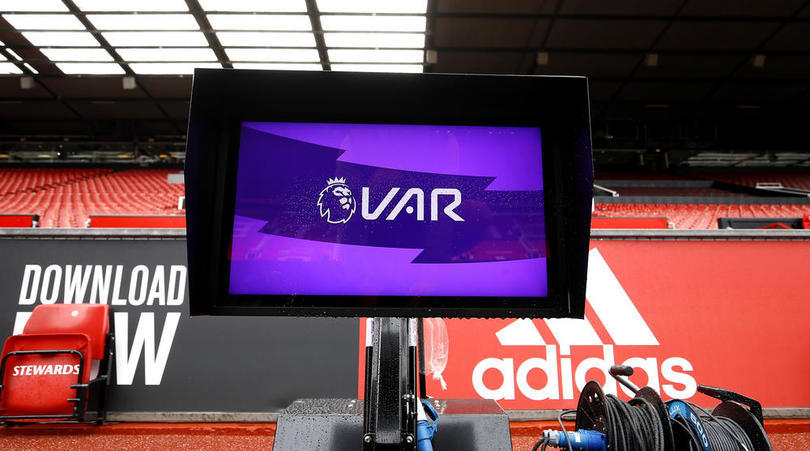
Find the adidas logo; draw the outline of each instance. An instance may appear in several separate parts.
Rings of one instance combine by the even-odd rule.
[[[589,263],[586,293],[588,303],[616,345],[659,345],[658,341],[597,249],[592,249],[589,254]],[[588,345],[604,345],[592,325],[587,319],[545,319],[544,321],[559,346]],[[522,318],[495,333],[502,346],[541,346],[546,344],[532,320]]]
[[[587,303],[613,343],[604,343],[589,319],[551,319],[541,320],[519,319],[495,333],[501,346],[543,347],[546,353],[519,363],[512,358],[485,358],[474,367],[472,378],[474,389],[482,398],[514,400],[517,391],[532,400],[575,399],[574,386],[579,392],[594,372],[602,372],[604,393],[617,394],[618,385],[608,374],[609,367],[616,364],[615,352],[625,346],[650,346],[654,352],[659,342],[598,250],[590,250],[586,293]],[[669,397],[687,399],[696,393],[697,381],[688,373],[693,370],[691,363],[683,357],[630,357],[619,363],[634,367],[638,373],[646,373],[648,385]],[[531,385],[529,374],[535,371],[545,372],[545,386]],[[501,372],[502,385],[484,383],[485,374],[492,371]],[[538,324],[547,329],[555,342],[547,344],[538,328]],[[601,356],[591,355],[595,346],[601,346]],[[633,395],[623,385],[621,389],[628,397]]]

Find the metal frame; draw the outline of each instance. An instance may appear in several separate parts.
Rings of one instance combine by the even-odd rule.
[[[367,352],[366,373],[362,449],[366,451],[405,450],[416,450],[417,439],[416,434],[417,399],[415,387],[416,381],[415,343],[411,340],[411,321],[405,318],[373,318],[373,351]]]

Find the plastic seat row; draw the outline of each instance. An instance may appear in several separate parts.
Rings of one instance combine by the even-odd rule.
[[[178,198],[184,194],[184,184],[168,184],[168,175],[176,170],[137,169],[114,172],[108,169],[94,170],[50,169],[43,173],[32,172],[41,175],[46,174],[51,179],[62,181],[56,184],[46,185],[39,184],[36,190],[20,190],[21,184],[8,185],[16,190],[0,194],[0,213],[35,214],[40,216],[39,227],[57,227],[61,228],[84,227],[90,215],[182,215],[185,211],[177,209]],[[23,169],[13,169],[15,177],[21,173],[30,173]],[[65,172],[61,176],[57,176],[60,170]]]
[[[803,217],[810,213],[810,205],[766,204],[596,204],[593,215],[597,217],[666,217],[671,224],[677,229],[718,229],[717,219],[723,217],[756,218]]]

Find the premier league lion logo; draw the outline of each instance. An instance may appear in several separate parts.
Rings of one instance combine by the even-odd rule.
[[[356,203],[351,191],[347,185],[344,177],[338,178],[329,178],[327,181],[328,185],[320,193],[317,203],[321,217],[325,217],[328,223],[336,224],[348,222],[356,210]]]

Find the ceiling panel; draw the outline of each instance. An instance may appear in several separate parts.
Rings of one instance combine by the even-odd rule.
[[[645,0],[564,0],[559,13],[566,14],[591,14],[614,15],[673,15],[683,0],[659,0],[655,1]]]
[[[47,98],[51,96],[43,87],[36,83],[32,89],[21,89],[20,84],[20,78],[15,76],[5,76],[0,78],[0,98]]]
[[[673,54],[659,54],[657,66],[651,67],[642,64],[635,75],[640,78],[720,78],[728,76],[744,57],[736,55],[695,55]]]
[[[549,63],[545,65],[538,65],[535,69],[535,74],[549,74],[584,75],[591,77],[624,77],[628,76],[638,61],[642,58],[642,54],[620,54],[610,55],[599,53],[578,53],[550,52],[549,57]]]
[[[43,82],[60,97],[69,98],[133,98],[144,97],[142,90],[127,90],[123,89],[122,77],[117,77],[50,77],[43,79]]]
[[[774,103],[798,100],[802,95],[806,89],[810,88],[810,83],[752,83],[739,82],[724,84],[711,99],[712,101],[725,102],[732,102],[736,104],[755,103]]]
[[[82,115],[87,118],[120,119],[131,119],[152,118],[156,119],[164,117],[160,111],[153,102],[129,101],[69,101],[69,104],[78,111]]]
[[[149,92],[154,98],[187,98],[191,96],[192,77],[188,76],[184,77],[170,77],[154,76],[152,77],[137,77],[137,83]]]
[[[91,127],[87,122],[76,119],[74,115],[68,118],[41,120],[28,120],[17,117],[7,119],[2,122],[9,129],[16,133],[26,135],[40,135],[90,136]]]
[[[186,120],[188,116],[189,110],[189,101],[161,101],[160,104],[170,117],[180,119]]]
[[[645,110],[643,104],[635,103],[613,103],[598,109],[594,108],[592,111],[592,117],[598,115],[608,120],[615,121],[624,120],[631,121],[643,115]]]
[[[634,81],[625,85],[619,94],[616,100],[619,102],[640,102],[650,104],[660,104],[693,102],[702,100],[714,85],[710,83],[687,83]]]
[[[438,62],[435,67],[435,72],[478,73],[514,73],[523,60],[524,52],[476,52],[454,51],[441,51],[438,56]]]
[[[690,22],[675,22],[666,32],[657,46],[660,49],[714,49],[737,50],[749,50],[756,49],[778,26],[778,22],[737,22],[733,23],[711,22]]]
[[[44,119],[75,118],[76,116],[67,108],[58,101],[4,101],[0,100],[0,117],[4,118],[27,119]]]
[[[436,10],[441,13],[476,13],[499,14],[548,14],[553,12],[557,0],[505,0],[501,1],[485,0],[437,0]]]
[[[810,79],[810,55],[806,56],[794,56],[766,55],[765,67],[757,68],[749,64],[744,65],[737,74],[738,77],[765,78],[803,78]]]
[[[789,23],[782,28],[768,43],[765,47],[765,50],[780,50],[784,51],[799,50],[810,50],[810,23]]]
[[[681,12],[681,16],[737,16],[770,17],[788,16],[794,12],[806,1],[802,0],[751,0],[747,1],[735,0],[700,0],[700,1],[688,1]]]
[[[472,18],[438,18],[436,22],[436,28],[434,34],[434,45],[440,47],[516,47],[539,46],[540,40],[545,34],[550,21],[543,19],[494,19]]]
[[[618,89],[621,83],[617,82],[611,82],[595,81],[591,80],[589,83],[589,97],[592,102],[605,102],[609,101]]]
[[[547,48],[582,48],[605,49],[615,48],[634,49],[647,49],[665,25],[665,21],[642,21],[557,19],[554,24],[547,44]]]

